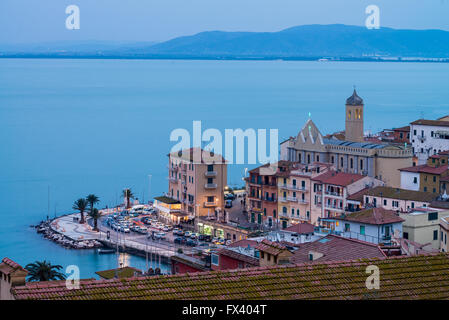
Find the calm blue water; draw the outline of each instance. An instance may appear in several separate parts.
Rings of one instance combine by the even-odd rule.
[[[167,153],[173,145],[169,140],[170,132],[177,127],[192,130],[192,120],[202,120],[203,129],[212,128],[278,128],[280,140],[296,134],[306,121],[309,111],[323,134],[344,128],[344,103],[355,85],[365,101],[365,128],[373,131],[405,125],[419,117],[434,118],[449,113],[449,64],[323,62],[241,61],[77,60],[0,59],[0,257],[8,256],[22,264],[44,259],[62,265],[79,264],[82,277],[92,277],[97,270],[116,267],[115,256],[99,256],[87,251],[66,250],[36,235],[29,227],[47,216],[47,189],[50,185],[51,216],[69,211],[74,200],[90,193],[96,193],[102,200],[101,206],[116,204],[123,187],[130,187],[139,198],[148,200],[149,190],[148,174],[152,175],[151,196],[160,194],[167,189],[166,173]],[[230,166],[228,182],[232,185],[240,185],[244,166]],[[137,267],[145,266],[144,258],[128,257],[128,264]]]

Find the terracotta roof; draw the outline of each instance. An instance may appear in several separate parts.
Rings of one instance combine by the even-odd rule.
[[[29,272],[25,269],[23,267],[12,260],[6,257],[2,259],[2,263],[0,263],[0,272],[1,272],[8,275],[8,274],[12,274],[14,272],[18,270],[21,271],[28,273]]]
[[[334,218],[338,220],[357,222],[375,225],[381,225],[386,224],[403,222],[404,220],[397,215],[395,211],[383,209],[384,208],[372,208],[350,213]]]
[[[256,248],[257,249],[264,252],[271,254],[275,256],[286,250],[288,250],[285,246],[276,242],[273,242],[266,239],[265,239],[261,241]]]
[[[445,126],[449,127],[449,121],[435,120],[430,120],[420,119],[410,123],[413,125],[419,125],[436,126]]]
[[[419,172],[439,175],[449,170],[449,169],[448,165],[445,165],[437,167],[427,166],[429,165],[423,164],[425,165],[413,166],[399,169],[400,171],[413,172]]]
[[[312,179],[313,180],[315,181],[319,181],[326,184],[329,184],[341,186],[347,186],[365,177],[365,176],[357,174],[348,173],[332,171],[328,171]]]
[[[365,195],[394,199],[405,200],[417,201],[426,202],[431,202],[435,200],[440,194],[435,193],[416,191],[404,189],[388,187],[379,186],[371,189],[368,189],[365,193]]]
[[[393,128],[394,131],[405,131],[409,132],[410,130],[410,126],[403,126],[405,127]]]
[[[288,231],[300,234],[309,234],[314,232],[314,230],[315,226],[309,223],[305,222],[306,223],[302,223],[294,224],[291,226],[285,229],[284,230],[284,231]]]
[[[139,275],[143,274],[142,273],[142,271],[138,269],[131,267],[128,266],[120,268],[107,270],[95,272],[96,274],[105,279],[111,279],[115,277],[117,271],[117,273],[118,278],[127,278]]]
[[[370,188],[365,188],[353,194],[348,196],[347,199],[348,200],[356,201],[361,202],[363,202],[363,197]]]
[[[309,252],[313,251],[324,255],[316,260],[320,262],[327,261],[340,261],[358,259],[380,258],[384,258],[385,255],[378,245],[353,239],[350,239],[334,235],[329,235],[316,241],[302,244],[299,247],[294,253],[290,260],[291,262],[296,264],[301,263],[310,263],[309,256]]]
[[[256,247],[258,244],[258,242],[254,240],[244,239],[243,240],[235,241],[237,242],[233,242],[227,247],[248,247],[248,246],[252,247]]]
[[[218,254],[227,256],[236,260],[242,261],[252,265],[253,266],[259,266],[259,259],[255,257],[247,255],[247,254],[237,252],[237,251],[225,248],[221,248],[223,249],[218,250]]]
[[[400,257],[367,259],[335,262],[319,262],[310,264],[292,265],[194,273],[175,275],[106,280],[81,280],[79,289],[69,290],[64,282],[54,283],[29,283],[25,286],[14,287],[12,291],[16,299],[32,299],[89,300],[100,299],[119,300],[142,299],[165,300],[193,300],[204,299],[217,300],[264,299],[268,300],[281,299],[405,299],[449,299],[449,258],[447,254],[435,254]],[[366,267],[374,264],[380,269],[381,283],[379,290],[370,290],[366,288]]]
[[[429,207],[433,208],[444,209],[449,209],[449,201],[432,201],[429,206]]]

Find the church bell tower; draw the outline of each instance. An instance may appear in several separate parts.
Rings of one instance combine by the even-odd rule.
[[[363,119],[364,113],[364,108],[363,99],[358,96],[354,87],[354,92],[346,101],[345,139],[346,141],[359,142],[364,142],[364,123]]]

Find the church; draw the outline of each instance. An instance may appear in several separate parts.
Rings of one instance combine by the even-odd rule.
[[[364,102],[354,89],[353,94],[346,100],[345,111],[345,132],[335,135],[323,136],[313,121],[309,119],[298,133],[296,137],[292,137],[281,143],[281,159],[310,165],[314,162],[331,163],[338,171],[366,175],[384,181],[387,186],[400,188],[400,168],[412,166],[413,152],[411,146],[388,143],[373,143],[365,141],[364,132]]]

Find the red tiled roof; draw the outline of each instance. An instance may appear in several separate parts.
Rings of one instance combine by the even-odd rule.
[[[394,223],[403,222],[404,220],[397,215],[394,211],[375,207],[377,208],[372,208],[359,211],[347,214],[345,216],[341,216],[334,218],[339,220],[350,221],[369,224],[376,225],[380,225]]]
[[[394,131],[405,131],[409,132],[410,130],[410,126],[403,126],[405,127],[393,128]]]
[[[254,240],[244,239],[243,240],[235,241],[237,242],[233,242],[227,247],[248,247],[248,246],[252,247],[256,247],[258,244],[258,242]]]
[[[265,239],[261,241],[256,248],[257,249],[261,251],[266,252],[275,256],[288,249],[283,245],[276,242],[273,242],[266,239]]]
[[[443,173],[449,169],[448,165],[445,165],[437,167],[432,167],[425,164],[423,165],[415,166],[398,169],[401,171],[412,172],[419,172],[433,174],[439,175]]]
[[[319,181],[326,184],[329,184],[341,186],[347,186],[365,177],[365,176],[357,174],[347,173],[341,172],[329,171],[327,172],[322,174],[312,179],[312,180],[317,181]]]
[[[314,228],[315,226],[309,223],[305,222],[306,223],[301,223],[295,224],[283,230],[293,232],[300,234],[307,234],[312,233],[314,232]]]
[[[361,190],[348,196],[347,199],[348,200],[356,201],[361,202],[363,202],[363,197],[370,188],[365,188]]]
[[[227,256],[236,260],[242,261],[247,263],[253,266],[259,266],[259,259],[255,257],[250,256],[246,254],[237,252],[238,251],[227,249],[228,248],[223,248],[219,250],[218,249],[218,254]]]
[[[386,256],[378,246],[374,244],[353,239],[350,239],[334,235],[329,235],[314,242],[310,242],[299,245],[299,249],[295,251],[290,260],[293,264],[302,263],[313,262],[309,260],[309,252],[313,251],[324,255],[316,260],[320,262],[327,261],[340,261],[358,259],[383,258]]]
[[[413,125],[420,125],[437,126],[448,126],[449,128],[449,121],[435,120],[430,120],[420,119],[410,123]]]
[[[175,275],[106,280],[81,280],[79,289],[67,289],[65,281],[53,283],[31,283],[13,288],[12,292],[15,298],[21,300],[31,299],[36,300],[93,300],[97,299],[120,300],[145,299],[160,300],[196,300],[205,299],[216,300],[301,299],[408,299],[449,299],[449,256],[444,253],[439,254],[419,255],[403,257],[379,258],[334,262],[319,262],[307,264],[249,268],[245,269],[192,273]],[[366,288],[367,268],[370,264],[379,267],[381,278],[380,290],[370,290]]]

